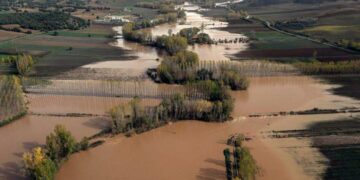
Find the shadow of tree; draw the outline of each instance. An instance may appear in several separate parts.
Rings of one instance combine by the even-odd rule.
[[[226,175],[225,174],[225,169],[223,170],[221,170],[213,168],[201,168],[198,177],[197,175],[197,179],[204,180],[212,180],[221,179],[225,179]]]
[[[11,180],[24,180],[27,178],[24,175],[23,171],[22,173],[22,168],[19,164],[12,162],[8,162],[1,165],[0,166],[0,179]]]
[[[99,129],[101,130],[110,127],[110,120],[106,118],[102,117],[95,117],[97,118],[92,118],[82,124],[88,127]]]

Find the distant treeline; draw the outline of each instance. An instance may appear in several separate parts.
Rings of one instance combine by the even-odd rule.
[[[82,19],[63,12],[57,11],[53,11],[51,12],[45,12],[27,13],[29,12],[21,13],[8,13],[0,14],[0,25],[13,24],[19,24],[22,28],[35,30],[46,31],[50,31],[54,30],[63,29],[77,30],[81,28],[89,26],[88,22]]]
[[[295,63],[294,66],[306,74],[318,75],[325,74],[359,74],[360,72],[360,62],[359,60],[356,60],[352,61],[348,61],[328,62],[317,62],[319,61],[311,62],[303,62]]]
[[[278,28],[279,29],[287,28],[290,29],[300,30],[305,28],[314,26],[317,21],[317,19],[315,18],[309,18],[303,19],[305,18],[298,18],[300,19],[296,19],[287,21],[278,21],[274,23],[274,27]]]
[[[140,2],[135,5],[137,7],[148,8],[153,9],[157,9],[159,13],[160,13],[164,14],[177,12],[179,10],[176,10],[175,5],[173,2],[169,1],[165,1],[161,2]]]

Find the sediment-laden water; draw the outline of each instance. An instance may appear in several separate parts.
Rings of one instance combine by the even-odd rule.
[[[121,136],[109,140],[102,146],[75,155],[63,166],[58,174],[57,179],[66,179],[70,178],[81,179],[184,179],[206,179],[210,178],[225,179],[225,168],[223,162],[222,150],[226,147],[225,142],[227,137],[232,134],[240,132],[253,139],[245,144],[249,146],[264,174],[259,179],[285,179],[308,178],[292,157],[279,150],[264,139],[260,131],[268,127],[282,118],[246,118],[245,115],[252,113],[288,111],[301,109],[318,108],[354,106],[358,105],[352,99],[333,95],[328,91],[337,86],[323,84],[318,80],[308,77],[265,77],[261,78],[250,78],[251,85],[247,92],[234,92],[235,101],[234,120],[226,123],[206,123],[195,121],[178,122],[129,138]]]

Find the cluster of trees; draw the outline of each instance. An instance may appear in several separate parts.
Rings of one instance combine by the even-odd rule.
[[[190,82],[207,80],[216,81],[217,83],[226,85],[230,86],[232,90],[244,90],[248,88],[249,82],[246,78],[242,76],[235,70],[223,66],[220,70],[215,72],[211,70],[201,68],[199,70],[199,59],[197,54],[193,52],[189,51],[181,51],[172,56],[165,57],[157,69],[157,76],[161,82],[168,83],[173,83],[182,84]]]
[[[88,148],[88,139],[84,138],[81,142],[78,143],[69,131],[62,125],[56,125],[53,133],[52,133],[46,137],[46,145],[44,148],[38,147],[34,148],[31,152],[27,152],[23,154],[23,160],[25,169],[27,174],[30,179],[39,180],[39,179],[46,180],[51,180],[55,178],[55,175],[60,166],[71,154]]]
[[[28,55],[24,54],[22,55],[18,55],[15,62],[17,71],[18,71],[19,75],[24,76],[28,75],[28,74],[31,70],[34,64],[34,61],[31,55]]]
[[[199,61],[198,55],[196,53],[189,51],[181,51],[183,52],[179,52],[173,56],[169,56],[165,57],[157,69],[157,74],[161,81],[161,82],[168,83],[178,83],[176,84],[194,81],[196,80],[196,68]]]
[[[187,42],[190,44],[196,44],[194,43],[203,44],[210,44],[214,43],[213,41],[208,34],[204,33],[198,33],[204,29],[201,30],[200,28],[194,27],[192,28],[185,28],[181,30],[180,29],[179,35],[187,39]],[[203,26],[202,26],[203,28],[205,27]]]
[[[156,47],[162,48],[166,50],[170,55],[174,55],[181,52],[185,51],[187,49],[188,43],[186,39],[186,38],[176,35],[172,36],[168,36],[164,35],[156,38],[155,43],[154,43]]]
[[[192,99],[182,94],[176,94],[168,98],[164,98],[158,106],[152,107],[146,107],[141,105],[141,101],[139,98],[135,98],[127,104],[120,105],[115,107],[110,110],[110,115],[112,119],[111,132],[115,134],[120,133],[126,133],[133,132],[140,133],[160,126],[170,121],[193,119],[197,120],[221,122],[229,119],[233,108],[233,101],[230,96],[227,87],[223,86],[212,81],[203,81],[191,85],[191,88],[196,87],[204,93],[208,94],[208,99]]]
[[[343,39],[338,42],[336,43],[339,45],[345,47],[349,49],[360,51],[360,43],[359,41],[351,40]]]
[[[225,163],[227,180],[239,179],[250,180],[255,180],[256,175],[258,172],[258,168],[255,161],[252,156],[248,148],[242,146],[242,142],[244,139],[243,135],[238,135],[235,137],[231,137],[235,139],[233,140],[235,141],[230,141],[232,146],[233,146],[233,152],[231,153],[230,149],[226,148],[223,152],[225,159]],[[233,157],[230,156],[232,155]]]
[[[165,1],[161,2],[140,2],[135,5],[137,7],[153,9],[158,9],[159,13],[163,13],[164,14],[176,11],[174,3],[169,1]]]
[[[152,37],[151,31],[146,29],[136,30],[135,31],[137,25],[133,22],[130,22],[123,25],[122,28],[123,37],[127,40],[138,42],[144,44],[150,44],[153,42]]]
[[[299,30],[309,27],[312,27],[317,21],[317,19],[315,18],[300,18],[302,19],[297,19],[286,21],[279,21],[275,22],[274,26],[279,29],[285,29],[283,28]]]
[[[0,127],[7,124],[16,119],[17,119],[26,114],[27,109],[26,106],[26,102],[22,89],[21,82],[19,78],[15,76],[0,76]]]
[[[325,74],[359,74],[360,72],[360,61],[355,60],[353,61],[348,61],[328,62],[321,62],[317,61],[309,62],[299,62],[294,64],[294,66],[306,74],[312,74],[316,75]]]
[[[44,31],[50,31],[54,30],[63,29],[77,30],[84,27],[89,26],[88,22],[82,19],[63,12],[57,11],[52,11],[50,12],[36,12],[32,13],[28,12],[18,13],[8,13],[0,14],[0,25],[11,24],[19,24],[22,28],[29,29]]]
[[[122,32],[125,39],[128,40],[137,42],[141,43],[146,42],[147,44],[152,43],[154,43],[153,40],[151,32],[148,30],[144,28],[147,28],[152,27],[157,25],[169,22],[176,22],[177,18],[177,14],[171,13],[167,14],[165,14],[159,16],[153,20],[143,20],[136,22],[129,22],[124,24],[122,28]]]

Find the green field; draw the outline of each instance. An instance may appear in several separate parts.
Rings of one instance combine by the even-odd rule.
[[[76,68],[83,65],[101,61],[112,60],[118,60],[131,59],[132,57],[127,57],[127,51],[116,47],[110,46],[109,43],[113,41],[112,36],[113,32],[110,25],[95,25],[89,28],[77,31],[59,31],[59,35],[55,36],[46,34],[30,35],[9,41],[0,42],[0,52],[20,52],[29,53],[35,56],[38,61],[35,67],[36,73],[44,75],[53,75]],[[87,36],[91,33],[91,37]]]

